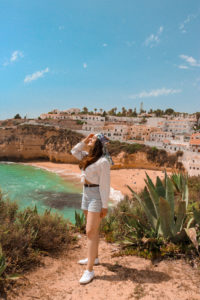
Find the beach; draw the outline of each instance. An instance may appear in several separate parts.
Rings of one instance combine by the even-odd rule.
[[[135,169],[119,169],[117,170],[111,170],[111,199],[113,194],[116,199],[120,199],[120,195],[126,195],[131,196],[131,193],[127,186],[127,185],[131,187],[135,192],[140,192],[144,188],[145,184],[144,180],[146,177],[146,173],[149,175],[153,182],[155,182],[158,175],[162,180],[164,177],[164,172],[155,170]],[[81,171],[79,168],[78,164],[67,164],[63,163],[45,162],[31,162],[26,164],[47,170],[58,174],[63,177],[67,180],[71,180],[76,182],[77,184],[81,184],[80,179]]]

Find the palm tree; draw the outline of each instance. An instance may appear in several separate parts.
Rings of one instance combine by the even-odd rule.
[[[133,113],[133,110],[132,109],[128,109],[128,116],[131,117]]]
[[[126,116],[127,111],[124,106],[123,108],[122,106],[122,115],[125,116]]]
[[[83,107],[83,113],[87,114],[88,112],[88,108],[87,107]]]

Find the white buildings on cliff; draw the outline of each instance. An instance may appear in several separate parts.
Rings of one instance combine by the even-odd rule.
[[[102,115],[94,113],[94,114],[81,113],[79,109],[73,108],[65,111],[54,110],[47,114],[43,114],[39,117],[42,119],[49,119],[49,118],[57,120],[59,119],[63,120],[65,119],[79,121],[82,126],[82,130],[78,130],[85,135],[89,134],[91,132],[101,132],[108,136],[112,140],[118,140],[122,142],[135,143],[143,143],[150,146],[154,146],[165,150],[169,152],[174,153],[178,151],[181,151],[185,154],[180,158],[189,175],[200,175],[200,133],[194,133],[194,126],[196,123],[195,115],[183,115],[178,117],[166,116],[159,118],[152,116],[141,115],[137,117],[123,117],[106,115],[106,117]]]

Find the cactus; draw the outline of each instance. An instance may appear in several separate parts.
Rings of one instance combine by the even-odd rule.
[[[139,203],[142,207],[153,229],[157,234],[158,236],[162,236],[175,242],[180,236],[180,234],[184,229],[186,218],[186,214],[188,203],[188,182],[187,177],[182,174],[173,174],[170,180],[165,171],[164,185],[158,176],[157,178],[155,186],[150,178],[146,173],[146,181],[145,179],[146,186],[144,190],[141,195],[141,197],[137,194],[128,186],[132,193],[134,197]],[[175,208],[175,189],[179,194],[179,198],[176,197],[176,211]],[[183,236],[188,235],[186,231]]]

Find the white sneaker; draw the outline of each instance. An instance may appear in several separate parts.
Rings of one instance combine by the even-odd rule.
[[[86,265],[88,262],[88,258],[84,258],[86,259],[79,260],[78,263],[82,265]],[[99,258],[95,258],[94,265],[98,265],[99,263]]]
[[[91,270],[91,272],[87,270],[86,270],[83,274],[79,282],[81,284],[86,284],[92,281],[95,275],[93,270],[92,272]]]

